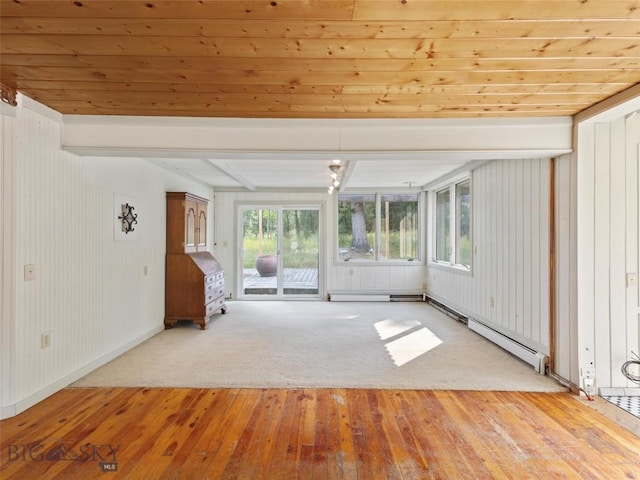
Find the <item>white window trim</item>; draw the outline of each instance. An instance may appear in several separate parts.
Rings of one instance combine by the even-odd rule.
[[[470,231],[470,242],[472,247],[471,262],[469,266],[461,264],[455,263],[457,236],[457,214],[456,209],[457,203],[456,190],[455,186],[469,179],[470,184],[471,208],[473,213],[473,185],[472,172],[464,172],[454,177],[451,177],[442,183],[436,184],[430,187],[427,193],[428,197],[428,204],[429,220],[428,222],[429,230],[427,238],[427,253],[428,257],[427,262],[429,267],[439,268],[460,273],[471,275],[473,270],[473,214],[472,212]],[[436,217],[436,201],[437,193],[447,189],[450,191],[450,230],[449,232],[451,249],[448,262],[436,259],[436,228],[437,224]]]

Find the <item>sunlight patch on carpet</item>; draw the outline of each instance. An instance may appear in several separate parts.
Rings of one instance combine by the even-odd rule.
[[[385,346],[395,365],[399,367],[404,365],[442,344],[442,340],[439,338],[427,328],[422,328],[409,334],[403,336],[386,344]]]
[[[386,340],[393,337],[404,333],[421,325],[421,323],[417,320],[412,320],[404,319],[406,320],[387,319],[375,323],[375,328],[382,340]]]

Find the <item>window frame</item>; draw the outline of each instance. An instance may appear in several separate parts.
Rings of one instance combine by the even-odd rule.
[[[424,208],[425,203],[424,192],[420,191],[403,191],[402,190],[369,190],[340,192],[336,192],[334,209],[335,215],[335,232],[334,239],[335,243],[334,254],[334,264],[338,266],[343,266],[350,263],[362,266],[400,265],[405,266],[410,265],[425,266],[425,242],[423,241],[425,233]],[[418,254],[416,257],[404,259],[397,258],[391,259],[382,258],[381,252],[382,232],[382,197],[385,195],[416,195],[417,201],[417,210],[416,217],[418,222],[417,235],[417,250]],[[354,258],[344,259],[340,259],[340,250],[339,238],[340,234],[339,217],[339,211],[340,197],[350,195],[374,195],[376,212],[374,223],[375,241],[374,252],[374,256],[369,259]]]
[[[430,215],[429,222],[429,233],[427,237],[428,249],[428,266],[447,269],[462,273],[472,274],[475,248],[473,241],[473,180],[471,172],[465,172],[440,183],[428,188],[429,210]],[[468,181],[469,183],[469,207],[470,213],[469,226],[470,262],[469,266],[458,262],[458,230],[459,232],[457,186]],[[437,240],[438,236],[437,205],[437,195],[447,190],[449,191],[449,260],[437,260]]]

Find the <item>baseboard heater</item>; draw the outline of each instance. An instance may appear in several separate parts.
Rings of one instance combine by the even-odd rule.
[[[430,305],[446,315],[464,324],[468,324],[468,317],[440,302],[429,296],[425,293],[422,300],[430,304]]]
[[[329,301],[338,302],[389,302],[412,301],[423,301],[423,293],[411,294],[413,293],[405,294],[389,294],[367,293],[341,293],[331,293],[327,296]]]
[[[474,319],[468,318],[468,327],[473,331],[481,335],[507,351],[520,358],[527,363],[533,366],[534,370],[538,373],[543,375],[546,374],[546,367],[548,363],[548,356],[532,349],[512,339],[492,328]]]

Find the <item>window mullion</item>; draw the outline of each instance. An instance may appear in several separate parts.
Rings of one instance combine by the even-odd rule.
[[[450,206],[449,204],[450,212],[450,243],[449,262],[452,266],[456,264],[455,251],[456,253],[457,226],[456,217],[456,203],[455,188],[455,184],[450,185]]]
[[[375,253],[375,260],[380,262],[381,256],[381,251],[380,253],[381,243],[380,237],[381,233],[381,197],[379,193],[376,193],[375,212],[375,245],[374,249]]]

